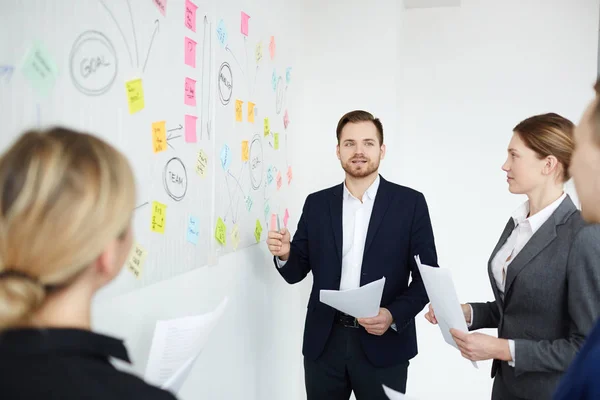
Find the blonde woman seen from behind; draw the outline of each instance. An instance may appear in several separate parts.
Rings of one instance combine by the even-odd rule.
[[[116,277],[125,261],[132,244],[131,218],[135,203],[135,191],[133,174],[126,158],[110,145],[94,136],[61,128],[45,131],[31,131],[22,135],[0,158],[0,398],[5,399],[174,399],[174,395],[147,384],[137,377],[118,371],[109,362],[109,356],[129,362],[126,349],[120,340],[91,332],[91,303],[95,292]]]

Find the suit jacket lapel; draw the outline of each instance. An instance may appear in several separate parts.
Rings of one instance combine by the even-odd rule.
[[[531,261],[535,257],[557,237],[556,230],[557,226],[564,223],[571,214],[576,211],[576,208],[568,195],[549,219],[543,224],[509,265],[507,269],[505,288],[505,303],[513,283],[517,276]]]
[[[389,183],[382,177],[380,177],[380,182],[375,199],[369,224],[367,234],[363,255],[363,258],[373,241],[379,227],[391,203],[392,197],[392,193],[389,189]]]
[[[513,218],[510,218],[506,225],[504,230],[495,248],[494,249],[488,262],[488,273],[492,288],[496,299],[500,306],[502,305],[502,298],[493,275],[492,266],[492,262],[495,257],[502,247],[505,244],[515,227],[515,224]],[[502,310],[502,307],[499,308]]]
[[[336,253],[338,257],[340,265],[341,267],[342,255],[342,231],[343,223],[342,219],[343,195],[343,183],[337,187],[333,188],[333,194],[330,198],[330,215],[333,233],[334,240],[336,249]]]

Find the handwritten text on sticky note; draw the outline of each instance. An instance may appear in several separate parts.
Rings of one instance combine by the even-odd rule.
[[[197,6],[189,0],[186,0],[185,11],[185,17],[184,23],[186,27],[190,29],[194,32],[196,32],[196,14]]]
[[[186,232],[186,237],[187,241],[195,245],[197,245],[198,244],[199,236],[200,225],[199,218],[194,216],[190,216],[188,220],[188,226]]]
[[[270,133],[270,125],[269,120],[270,119],[266,118],[264,120],[264,128],[263,133],[264,131],[264,136],[268,136]]]
[[[279,149],[279,133],[274,133],[274,149],[277,150]]]
[[[22,66],[22,72],[40,96],[44,97],[48,95],[52,89],[58,77],[58,70],[57,66],[43,44],[40,42],[36,42],[28,52]]]
[[[136,278],[140,278],[142,274],[144,264],[147,257],[147,251],[140,244],[136,243],[131,250],[128,258],[127,265],[128,269],[133,273]]]
[[[226,144],[222,147],[221,151],[220,156],[222,168],[226,171],[228,170],[231,162],[231,151],[228,145]]]
[[[242,122],[243,120],[243,101],[238,99],[235,104],[235,118],[236,122]]]
[[[132,114],[138,112],[144,108],[144,95],[142,83],[142,79],[134,79],[126,82],[126,91],[129,108],[129,113]]]
[[[245,196],[245,201],[246,207],[248,212],[250,212],[253,204],[253,201],[251,197],[249,196]]]
[[[273,181],[274,177],[273,176],[273,170],[271,166],[269,166],[267,170],[267,185],[270,185]]]
[[[166,121],[160,121],[152,123],[152,133],[153,149],[154,153],[162,152],[167,149],[166,128]]]
[[[241,158],[242,156],[242,161],[248,161],[249,159],[249,145],[247,140],[243,141],[242,142],[242,153]]]
[[[262,42],[258,42],[256,46],[255,47],[255,60],[257,64],[262,60],[263,56],[263,49]]]
[[[162,233],[164,234],[165,230],[166,216],[166,205],[156,201],[153,201],[152,212],[151,229],[153,232]]]
[[[196,130],[197,120],[198,117],[191,115],[185,115],[185,141],[189,143],[196,142],[197,140]]]
[[[189,106],[196,106],[196,80],[186,77],[185,80],[185,86],[184,103]]]
[[[215,237],[217,241],[223,245],[227,244],[226,243],[226,226],[221,217],[219,217],[216,224],[215,229]]]
[[[224,46],[227,41],[228,36],[227,34],[227,30],[224,22],[222,18],[217,25],[217,30],[216,35],[217,33],[217,38],[221,45]]]
[[[259,219],[257,219],[256,222],[255,230],[254,235],[257,243],[260,241],[262,232],[263,229]]]
[[[207,177],[206,176],[208,165],[208,157],[204,151],[205,150],[200,150],[198,153],[197,157],[196,166],[196,170],[197,174],[203,178]]]
[[[249,22],[250,16],[248,16],[245,12],[241,12],[241,33],[245,35],[246,36],[248,36],[249,28]]]
[[[153,0],[154,3],[160,12],[163,16],[166,16],[166,12],[167,0]]]
[[[194,68],[196,67],[196,47],[197,43],[193,40],[185,36],[184,40],[184,44],[185,64],[190,66]]]

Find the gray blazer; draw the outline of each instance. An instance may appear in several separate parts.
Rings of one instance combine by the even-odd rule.
[[[470,330],[485,328],[498,328],[498,337],[515,340],[515,367],[494,359],[492,370],[492,378],[499,372],[507,387],[514,396],[527,399],[550,399],[561,376],[571,363],[600,314],[600,227],[586,224],[568,195],[551,216],[536,232],[507,268],[504,300],[502,300],[491,270],[492,260],[513,231],[514,225],[512,218],[508,222],[488,262],[488,271],[495,299],[492,303],[470,303],[473,308],[473,319]]]

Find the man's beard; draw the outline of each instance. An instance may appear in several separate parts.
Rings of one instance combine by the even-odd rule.
[[[370,175],[377,171],[379,166],[379,162],[375,163],[371,162],[369,159],[363,158],[353,158],[342,164],[344,171],[349,175],[354,178],[362,178]],[[354,160],[363,160],[367,161],[360,167],[360,169],[355,166],[352,162]]]

